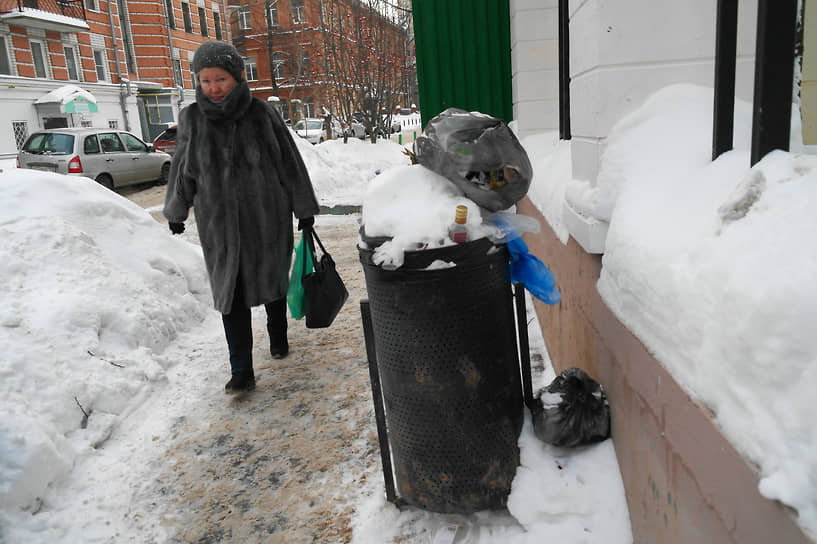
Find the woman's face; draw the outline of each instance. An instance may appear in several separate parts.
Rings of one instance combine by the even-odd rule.
[[[227,71],[221,68],[215,67],[207,67],[200,70],[198,74],[199,83],[205,95],[215,102],[220,102],[237,83],[236,79]]]

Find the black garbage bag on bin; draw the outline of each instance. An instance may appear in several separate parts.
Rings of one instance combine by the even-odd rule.
[[[492,212],[507,209],[527,194],[532,178],[532,167],[525,151],[509,127],[503,120],[477,112],[469,112],[456,108],[448,108],[430,120],[424,131],[424,135],[417,138],[414,144],[414,152],[417,162],[452,181],[472,200],[480,206]]]
[[[539,439],[546,443],[562,447],[573,447],[602,441],[610,436],[610,409],[606,394],[602,386],[579,368],[568,368],[558,376],[545,388],[540,390],[534,401],[532,409],[534,432]]]

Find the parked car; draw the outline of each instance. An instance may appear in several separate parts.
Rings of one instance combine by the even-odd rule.
[[[328,139],[324,125],[324,119],[318,118],[306,118],[296,122],[293,128],[298,135],[313,144],[320,143]],[[334,116],[332,119],[332,139],[342,135],[342,128],[340,123]]]
[[[165,152],[172,156],[175,154],[176,142],[177,125],[173,124],[157,136],[153,141],[154,148],[159,151]]]
[[[62,128],[36,131],[27,139],[17,157],[17,167],[88,177],[111,189],[128,185],[152,181],[167,183],[171,160],[171,156],[154,148],[129,132],[114,129],[92,128]]]
[[[344,125],[348,130],[349,135],[353,137],[364,139],[368,132],[364,123],[358,120],[354,117],[352,117],[349,122]]]
[[[382,129],[386,134],[390,134],[398,132],[401,132],[402,126],[399,120],[391,115],[387,114],[382,117],[381,125]]]

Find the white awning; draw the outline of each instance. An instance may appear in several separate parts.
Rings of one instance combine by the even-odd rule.
[[[98,112],[98,108],[96,99],[92,93],[72,84],[68,84],[53,90],[34,101],[35,105],[40,104],[59,104],[60,110],[65,113],[93,113]]]

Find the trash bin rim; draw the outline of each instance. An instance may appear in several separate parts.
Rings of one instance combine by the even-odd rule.
[[[404,251],[404,264],[397,270],[423,271],[430,265],[437,260],[454,263],[457,267],[476,261],[485,262],[486,257],[491,257],[495,251],[500,253],[505,261],[509,261],[509,254],[505,244],[496,244],[487,238],[481,238],[476,240],[459,244],[434,248]],[[362,265],[381,268],[372,261],[376,247],[363,248],[358,244],[359,256]]]

